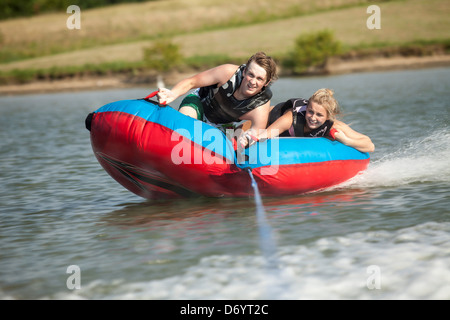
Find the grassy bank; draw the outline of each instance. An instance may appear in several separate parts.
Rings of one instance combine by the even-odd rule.
[[[0,62],[8,62],[30,58],[114,44],[128,44],[139,41],[149,41],[157,39],[232,28],[246,26],[263,23],[320,12],[359,5],[368,4],[368,0],[337,0],[332,2],[325,0],[308,0],[302,1],[300,6],[298,0],[286,0],[274,2],[270,0],[260,0],[256,6],[254,1],[246,0],[217,0],[213,1],[205,0],[168,0],[116,5],[102,8],[85,10],[81,7],[81,21],[82,25],[80,30],[68,30],[66,26],[66,20],[69,16],[65,11],[28,18],[9,20],[0,22],[2,45],[0,52]]]
[[[295,39],[302,34],[324,30],[332,30],[336,39],[342,43],[343,50],[340,54],[343,59],[353,59],[370,56],[399,56],[445,54],[449,51],[450,5],[447,0],[424,1],[420,0],[382,1],[346,0],[335,1],[317,0],[304,0],[300,6],[298,0],[271,1],[267,0],[258,1],[257,5],[251,0],[219,0],[215,1],[197,0],[186,1],[172,0],[120,5],[81,11],[81,30],[69,30],[66,26],[67,13],[54,13],[30,18],[0,21],[0,82],[5,83],[26,82],[36,80],[56,79],[81,75],[103,75],[126,74],[133,78],[152,73],[143,62],[143,50],[163,38],[178,46],[183,58],[183,64],[177,66],[179,72],[206,68],[224,62],[241,62],[254,52],[262,50],[282,61],[294,47]],[[366,13],[367,5],[377,3],[381,10],[381,30],[369,30],[366,26],[366,21],[370,14]]]

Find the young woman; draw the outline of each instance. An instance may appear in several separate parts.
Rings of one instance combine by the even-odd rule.
[[[286,101],[275,106],[270,111],[268,127],[266,130],[260,130],[259,134],[254,130],[249,131],[247,142],[241,139],[240,141],[241,145],[245,145],[252,140],[267,139],[279,136],[312,137],[329,137],[354,148],[362,152],[373,152],[375,148],[374,145],[369,137],[352,129],[345,123],[335,119],[340,112],[338,103],[334,97],[333,91],[326,89],[319,89],[307,100],[299,98]]]
[[[163,88],[159,89],[158,98],[161,103],[168,104],[192,89],[199,88],[184,98],[180,105],[179,111],[188,116],[215,124],[226,124],[243,120],[250,120],[254,129],[262,129],[266,128],[270,107],[271,91],[268,87],[277,77],[276,64],[273,59],[262,52],[258,52],[249,59],[247,63],[240,66],[229,64],[222,65],[205,71],[181,81],[170,90]]]

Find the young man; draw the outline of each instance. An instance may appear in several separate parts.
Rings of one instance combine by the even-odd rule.
[[[266,128],[270,107],[270,101],[272,93],[268,86],[277,78],[276,64],[273,59],[262,52],[258,52],[249,59],[247,63],[240,66],[229,64],[225,64],[205,71],[181,81],[170,90],[165,88],[159,88],[158,96],[159,102],[167,105],[193,88],[199,88],[184,98],[179,107],[179,111],[188,116],[213,124],[227,124],[244,120],[251,120],[251,129],[262,129]]]

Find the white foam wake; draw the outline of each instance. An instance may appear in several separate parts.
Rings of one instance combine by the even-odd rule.
[[[433,182],[446,182],[450,181],[450,133],[448,129],[444,129],[424,138],[412,140],[409,144],[401,148],[383,156],[382,158],[371,163],[366,171],[338,187],[369,187],[400,186],[414,183]]]

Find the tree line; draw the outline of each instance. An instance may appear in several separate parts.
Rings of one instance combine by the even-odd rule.
[[[86,9],[122,3],[140,2],[149,1],[156,1],[154,0],[0,0],[0,20],[19,17],[25,17],[50,12],[65,10],[71,5],[77,5],[82,9]]]

